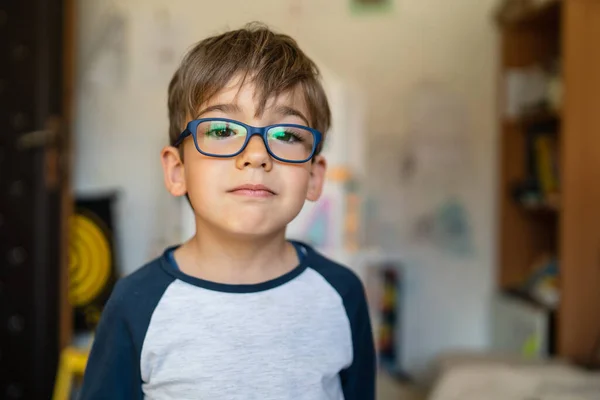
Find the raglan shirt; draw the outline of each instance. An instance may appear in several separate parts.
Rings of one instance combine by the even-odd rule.
[[[175,400],[193,399],[262,400],[371,400],[375,398],[375,354],[371,328],[363,286],[357,276],[347,268],[330,261],[305,244],[293,242],[301,257],[301,263],[287,274],[263,283],[247,285],[235,285],[216,283],[188,276],[179,270],[172,255],[174,248],[167,249],[163,255],[117,283],[101,317],[83,381],[81,400],[103,399],[118,400],[146,399]]]

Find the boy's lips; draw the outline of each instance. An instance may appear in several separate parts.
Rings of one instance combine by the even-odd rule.
[[[237,195],[252,197],[263,198],[270,197],[276,195],[276,194],[273,190],[266,186],[261,184],[244,184],[246,185],[241,185],[230,190],[227,192]]]

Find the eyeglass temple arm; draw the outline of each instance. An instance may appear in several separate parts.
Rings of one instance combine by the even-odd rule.
[[[186,128],[179,136],[175,142],[174,141],[173,146],[177,146],[181,144],[185,138],[191,135],[191,131],[190,130]]]

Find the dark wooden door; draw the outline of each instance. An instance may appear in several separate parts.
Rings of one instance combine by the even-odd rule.
[[[64,23],[71,22],[66,16],[66,2],[62,0],[0,0],[0,399],[50,399],[59,355],[60,341],[65,339],[65,277],[66,265],[64,233],[67,219],[65,201],[68,197],[68,126],[69,114],[66,87],[65,60],[71,59],[65,51]]]

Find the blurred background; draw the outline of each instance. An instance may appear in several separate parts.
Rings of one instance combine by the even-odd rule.
[[[333,112],[333,124],[325,150],[330,166],[326,191],[319,202],[307,205],[288,230],[289,237],[303,240],[355,270],[364,281],[371,309],[381,369],[378,387],[380,399],[600,399],[600,300],[600,46],[600,0],[221,0],[23,0],[0,1],[0,399],[74,399],[94,329],[115,281],[194,233],[188,204],[164,191],[158,151],[168,143],[167,84],[185,52],[200,39],[257,20],[293,37],[320,68]]]

